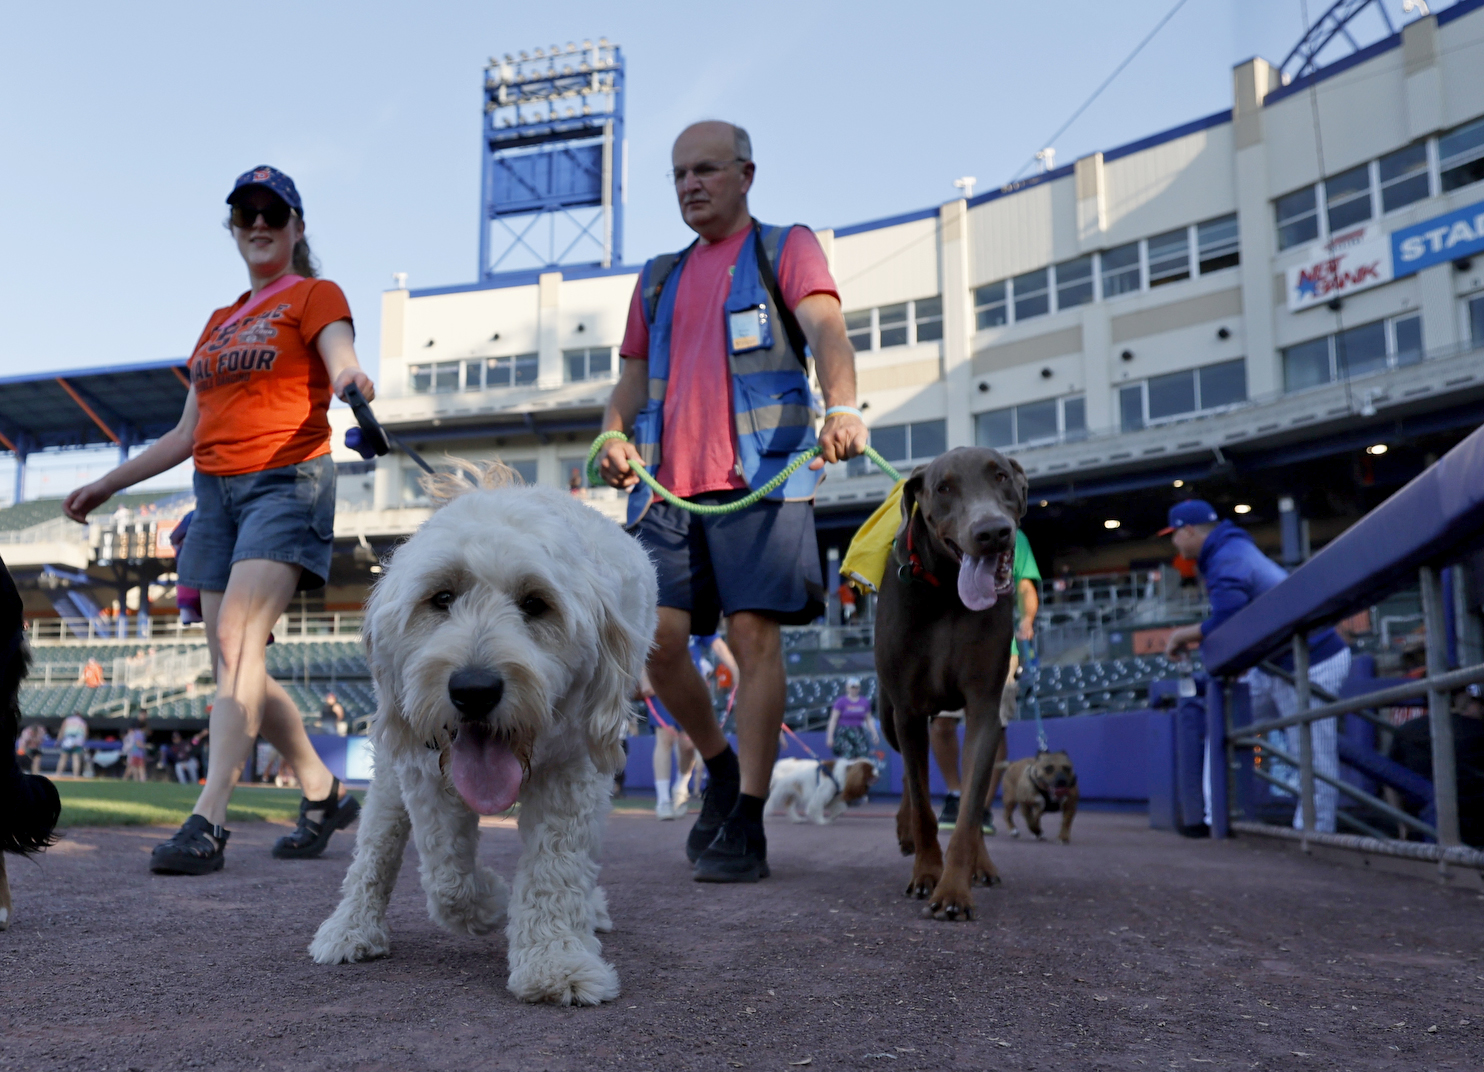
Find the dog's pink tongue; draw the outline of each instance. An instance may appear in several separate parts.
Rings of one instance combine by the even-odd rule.
[[[458,734],[452,743],[451,764],[454,786],[466,805],[478,814],[493,815],[509,809],[518,798],[523,778],[523,770],[517,757],[500,740],[466,731]]]
[[[957,585],[959,597],[966,607],[973,611],[985,610],[993,606],[997,600],[996,580],[995,576],[998,556],[973,557],[965,556],[960,566]]]

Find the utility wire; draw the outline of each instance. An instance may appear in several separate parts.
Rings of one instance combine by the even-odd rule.
[[[1042,142],[1043,147],[1053,147],[1056,141],[1084,112],[1150,42],[1184,5],[1187,0],[1178,0],[1175,4],[1154,27],[1149,33],[1125,58],[1092,94],[1051,137]],[[1028,169],[1036,164],[1037,159],[1035,155],[1012,177],[1011,182],[1018,180]]]

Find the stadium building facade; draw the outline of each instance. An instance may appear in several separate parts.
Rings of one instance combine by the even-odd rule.
[[[856,225],[817,231],[840,287],[874,446],[900,467],[967,443],[1001,447],[1021,460],[1033,484],[1028,529],[1046,557],[1065,570],[1123,567],[1169,554],[1147,540],[1172,498],[1196,492],[1239,512],[1290,559],[1335,534],[1484,417],[1484,9],[1466,1],[1289,83],[1262,58],[1234,68],[1232,108],[969,199]],[[566,486],[576,479],[612,384],[637,265],[510,272],[472,285],[390,290],[383,297],[379,416],[402,437],[429,456],[502,457],[531,481]],[[886,477],[862,461],[830,467],[817,503],[822,546],[840,545],[889,488]],[[380,463],[359,504],[365,533],[401,531],[424,503],[413,463],[398,454]],[[619,514],[617,497],[598,489],[593,504]]]

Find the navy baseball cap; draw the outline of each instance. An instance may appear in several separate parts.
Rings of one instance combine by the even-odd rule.
[[[1168,535],[1177,529],[1190,525],[1213,524],[1220,520],[1213,507],[1205,500],[1193,499],[1180,502],[1170,508],[1168,515],[1169,526],[1161,530],[1157,535],[1162,536]]]
[[[262,165],[245,172],[236,179],[232,190],[226,199],[227,204],[232,204],[238,193],[245,188],[257,186],[267,189],[282,199],[303,218],[304,214],[302,203],[294,182],[289,176],[274,167]]]

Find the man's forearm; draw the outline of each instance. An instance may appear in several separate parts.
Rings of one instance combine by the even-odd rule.
[[[827,406],[856,406],[857,388],[853,349],[847,339],[840,338],[837,345],[832,339],[822,340],[820,351],[816,353],[816,369],[823,395]]]
[[[648,392],[647,361],[638,363],[633,359],[625,358],[623,374],[613,388],[604,414],[602,431],[628,432],[645,402]],[[645,367],[641,370],[637,368],[640,363]]]

